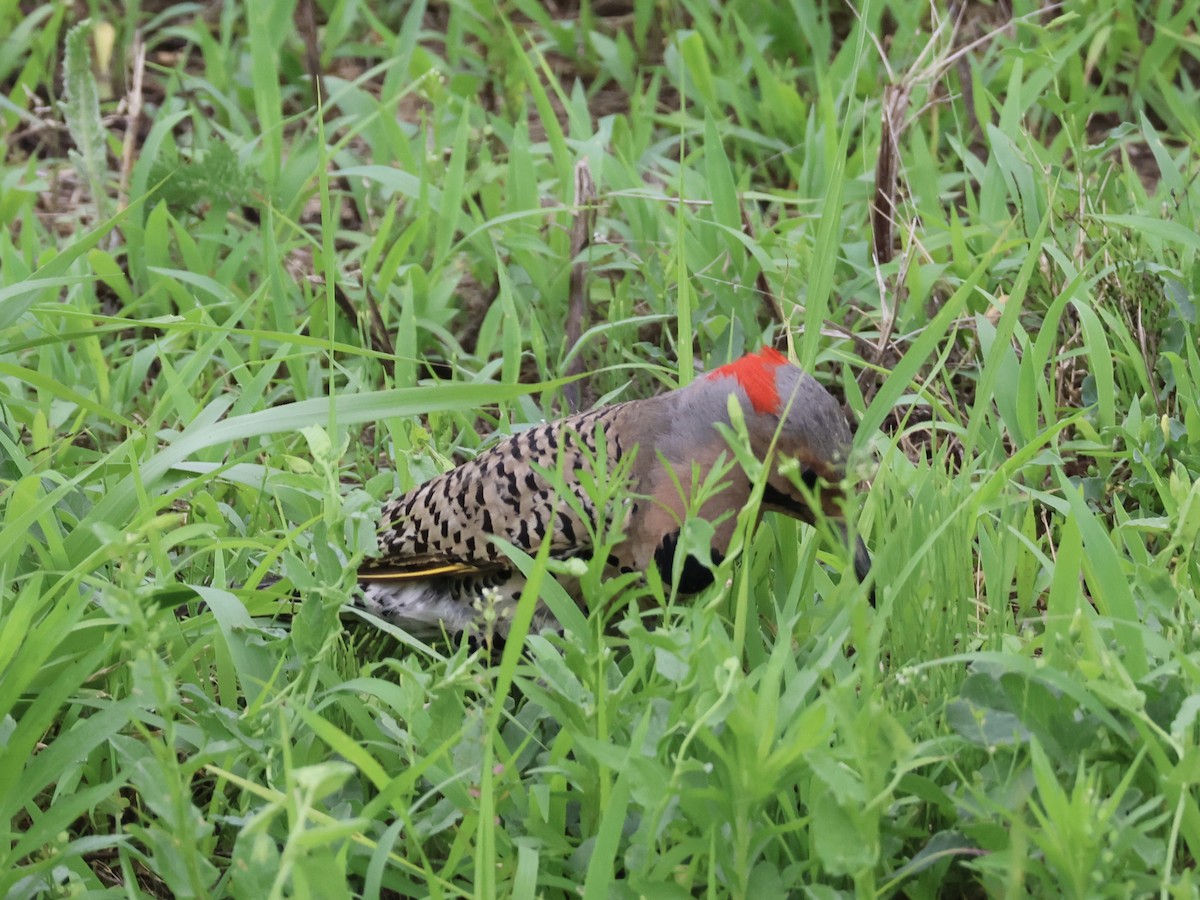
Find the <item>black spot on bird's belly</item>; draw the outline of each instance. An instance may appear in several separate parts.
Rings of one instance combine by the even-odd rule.
[[[768,483],[764,488],[763,503],[778,510],[782,510],[805,519],[813,514],[807,505],[801,501],[784,493]],[[817,475],[809,469],[803,469],[801,478],[805,485],[810,488],[815,487]]]
[[[683,562],[677,586],[679,592],[686,594],[697,593],[713,583],[714,577],[713,571],[690,553]],[[655,552],[654,562],[664,582],[670,583],[674,574],[674,561],[680,533],[676,532],[666,536]],[[718,565],[724,557],[713,549],[711,556],[714,565]]]
[[[573,546],[576,542],[576,536],[571,518],[564,512],[560,510],[558,513],[558,530],[563,541],[568,546]]]

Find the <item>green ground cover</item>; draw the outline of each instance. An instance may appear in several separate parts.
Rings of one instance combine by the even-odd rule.
[[[91,3],[0,6],[0,892],[6,895],[687,897],[1196,896],[1200,829],[1200,354],[1199,350],[1200,1],[992,3],[811,2],[367,3],[344,0]],[[663,391],[766,342],[788,347],[850,410],[864,492],[850,513],[875,554],[876,609],[815,530],[770,517],[706,593],[643,620],[617,585],[594,582],[591,614],[493,655],[458,644],[425,645],[339,616],[373,541],[378,504],[472,453],[496,434],[561,412],[565,377],[583,365],[582,405]],[[567,339],[573,263],[588,302],[578,343]],[[282,573],[304,599],[294,608],[251,584]],[[575,200],[581,163],[595,181],[595,201]]]

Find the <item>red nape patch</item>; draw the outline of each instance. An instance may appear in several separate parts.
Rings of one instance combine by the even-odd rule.
[[[715,370],[706,376],[709,380],[725,377],[734,377],[746,393],[755,411],[761,414],[779,414],[780,399],[774,371],[777,367],[787,364],[787,359],[782,353],[768,346],[764,346],[758,353],[747,355]]]

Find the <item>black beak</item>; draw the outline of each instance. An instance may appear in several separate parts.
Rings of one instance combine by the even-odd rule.
[[[872,561],[864,541],[859,536],[855,550],[854,567],[855,573],[860,583],[866,580],[871,568]],[[873,584],[870,590],[869,601],[872,607],[875,607],[875,592]]]

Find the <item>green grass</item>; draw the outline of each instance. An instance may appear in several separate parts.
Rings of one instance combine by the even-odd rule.
[[[0,10],[0,894],[121,896],[1193,896],[1200,890],[1200,2],[973,4],[956,37],[944,5],[633,1],[620,18],[588,4],[562,16],[531,0],[368,5],[317,0],[319,98],[290,3],[90,4],[90,28],[70,4]],[[852,514],[875,554],[876,607],[828,565],[828,542],[790,521],[767,521],[734,564],[691,604],[670,604],[653,626],[624,601],[638,586],[591,581],[590,615],[564,616],[567,634],[530,636],[500,656],[344,623],[339,611],[372,544],[379,501],[450,466],[496,433],[561,412],[567,364],[583,354],[587,404],[654,393],[782,335],[798,360],[844,398],[868,485]],[[566,346],[574,167],[585,159],[599,190],[580,347]],[[887,97],[906,96],[892,130],[898,163],[894,253],[877,254],[870,212]],[[147,43],[145,118],[127,171],[121,171],[135,30]],[[286,575],[304,599],[282,618],[277,595],[252,587],[268,571]],[[563,606],[542,560],[528,563],[547,603]]]

